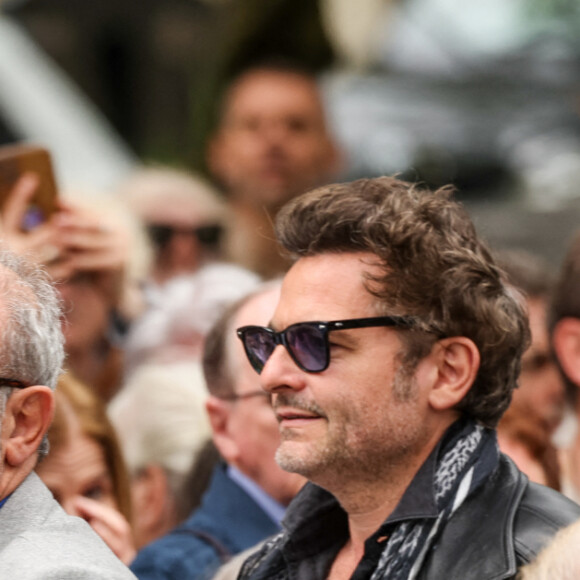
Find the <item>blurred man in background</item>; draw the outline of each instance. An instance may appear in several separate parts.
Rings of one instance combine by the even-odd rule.
[[[256,322],[267,323],[278,300],[280,289],[278,282],[265,287],[230,308],[208,335],[204,357],[204,371],[210,395],[206,405],[215,444],[225,462],[217,466],[200,506],[181,527],[141,550],[131,568],[141,580],[165,579],[182,580],[204,579],[228,557],[250,547],[280,530],[280,523],[286,507],[304,483],[302,476],[283,471],[274,460],[275,451],[280,441],[277,423],[267,394],[260,388],[258,378],[245,357],[242,346],[235,336],[235,327]]]
[[[336,175],[340,167],[340,154],[327,126],[323,103],[315,78],[303,70],[286,65],[266,64],[249,68],[234,79],[224,95],[218,127],[209,144],[208,163],[211,172],[228,196],[234,217],[226,242],[228,254],[235,261],[267,277],[280,273],[287,268],[288,262],[281,258],[273,233],[272,222],[279,208],[293,197],[313,187],[323,184]]]

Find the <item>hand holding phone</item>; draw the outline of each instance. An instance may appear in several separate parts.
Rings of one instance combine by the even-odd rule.
[[[35,189],[28,200],[21,219],[20,228],[24,231],[30,231],[49,219],[52,214],[57,210],[57,189],[50,154],[47,149],[34,145],[19,144],[0,147],[0,214],[5,214],[19,182],[24,176],[33,175],[37,181]]]

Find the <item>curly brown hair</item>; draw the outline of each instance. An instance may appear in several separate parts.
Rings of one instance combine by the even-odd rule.
[[[327,253],[370,252],[375,255],[382,272],[377,276],[368,276],[367,290],[377,298],[382,312],[416,317],[418,330],[399,330],[406,346],[401,360],[407,368],[413,368],[429,351],[437,338],[459,336],[470,338],[480,351],[481,364],[474,384],[457,409],[490,427],[495,426],[508,405],[520,370],[521,357],[531,338],[523,299],[506,281],[504,273],[496,264],[485,244],[478,238],[474,226],[464,208],[452,198],[453,188],[448,186],[434,192],[392,177],[380,177],[321,187],[294,199],[281,210],[276,223],[276,233],[283,247],[295,258]]]

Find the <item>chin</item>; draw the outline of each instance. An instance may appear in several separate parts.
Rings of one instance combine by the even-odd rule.
[[[276,453],[275,458],[277,463],[284,471],[297,474],[309,478],[311,475],[315,467],[312,460],[312,455],[296,449],[291,449],[296,446],[287,442],[281,444]]]

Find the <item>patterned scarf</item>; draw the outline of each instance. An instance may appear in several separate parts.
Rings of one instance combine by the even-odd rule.
[[[417,576],[428,552],[447,522],[467,497],[485,480],[495,467],[499,457],[499,453],[494,432],[477,425],[472,421],[463,421],[454,425],[443,444],[437,462],[434,481],[435,499],[439,514],[435,520],[425,520],[405,521],[398,524],[390,535],[371,580],[414,580]]]

